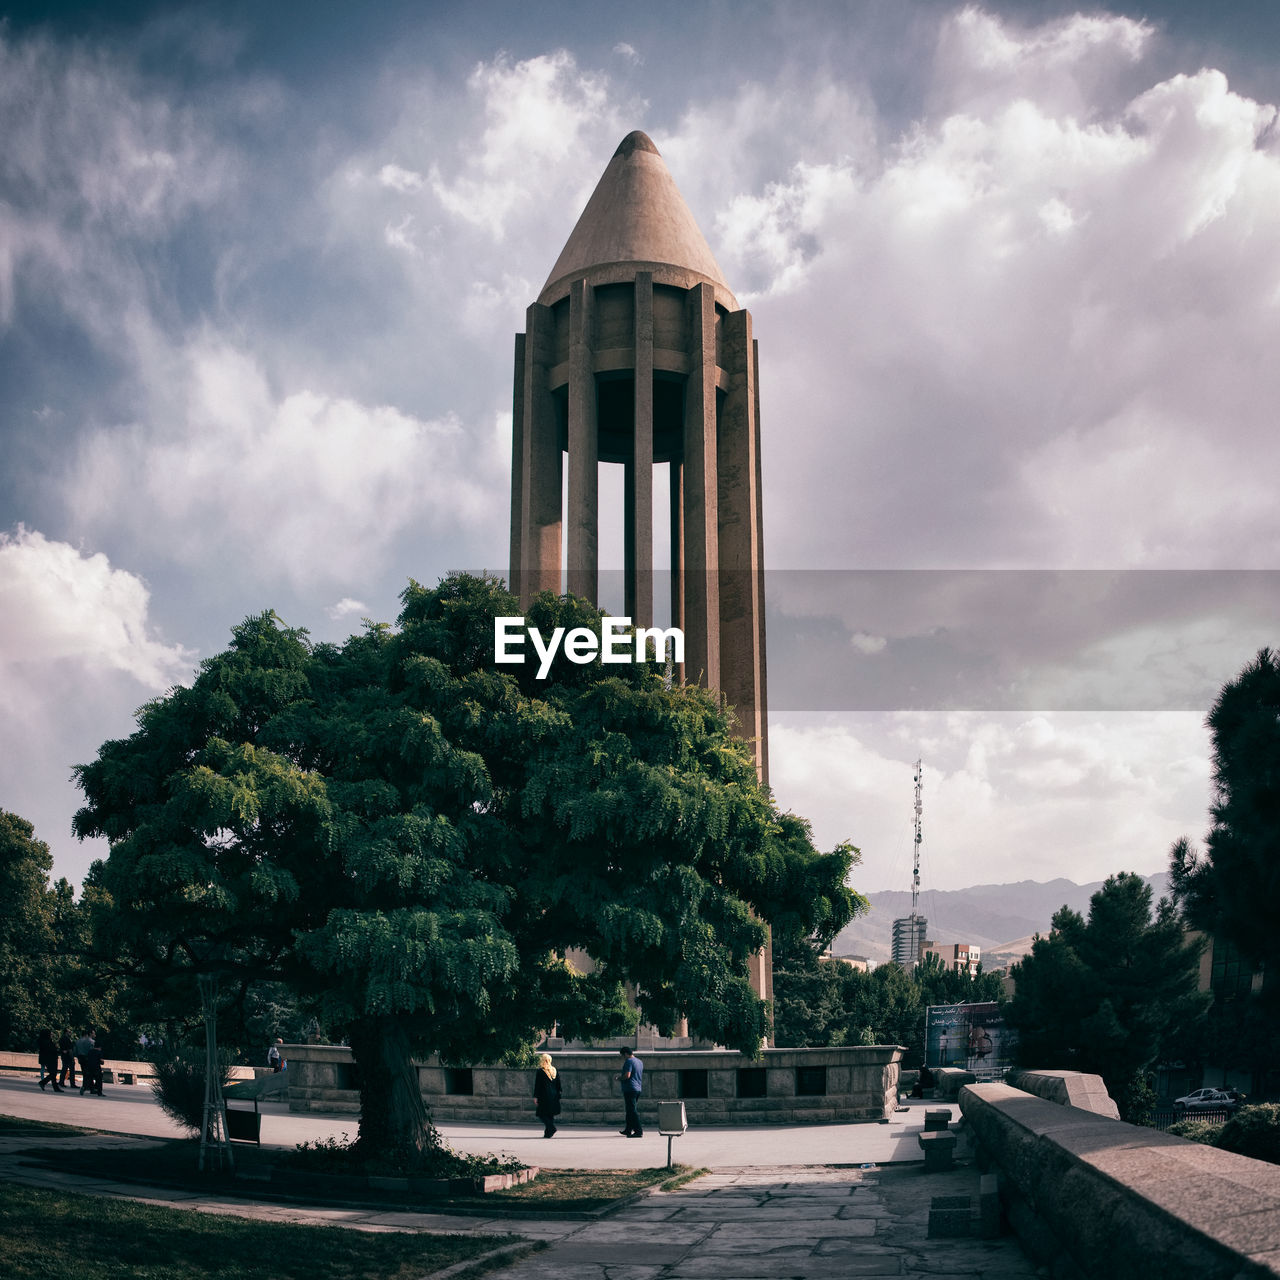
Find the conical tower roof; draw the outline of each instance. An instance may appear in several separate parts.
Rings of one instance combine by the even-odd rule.
[[[547,303],[567,279],[595,272],[591,269],[633,264],[639,269],[666,265],[708,280],[732,302],[732,295],[710,248],[655,145],[644,132],[634,131],[621,141],[556,262],[539,298]]]

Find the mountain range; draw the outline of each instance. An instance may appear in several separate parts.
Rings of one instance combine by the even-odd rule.
[[[1086,917],[1092,895],[1102,887],[1102,881],[1079,885],[1063,877],[1046,882],[1028,881],[994,885],[990,884],[955,890],[921,892],[919,911],[928,920],[927,938],[940,944],[963,942],[981,947],[984,967],[989,970],[1017,960],[1029,950],[1035,933],[1048,934],[1053,914],[1065,904]],[[905,891],[885,891],[867,895],[872,909],[842,930],[831,947],[835,955],[860,955],[878,963],[890,959],[893,919],[910,914],[911,894]],[[1168,892],[1168,872],[1160,872],[1143,878],[1152,888],[1153,902]]]

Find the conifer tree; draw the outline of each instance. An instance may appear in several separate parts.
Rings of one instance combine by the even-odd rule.
[[[1275,927],[1274,905],[1280,895],[1280,656],[1264,648],[1219,694],[1207,718],[1213,750],[1213,800],[1205,850],[1202,854],[1183,838],[1171,850],[1171,887],[1190,924],[1234,943],[1254,966],[1280,971],[1280,936]]]
[[[1019,1061],[1027,1067],[1068,1068],[1101,1075],[1125,1118],[1139,1119],[1150,1102],[1144,1079],[1164,1047],[1187,1035],[1203,1016],[1206,1000],[1197,991],[1199,944],[1187,939],[1171,902],[1163,898],[1152,913],[1150,886],[1138,875],[1123,873],[1109,878],[1092,897],[1087,920],[1065,906],[1055,914],[1048,937],[1036,937],[1031,952],[1012,970],[1017,990],[1007,1009],[1007,1019],[1019,1032]]]

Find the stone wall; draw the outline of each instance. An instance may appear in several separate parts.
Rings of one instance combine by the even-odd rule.
[[[974,1085],[962,1088],[959,1102],[982,1169],[998,1171],[1001,1201],[1007,1219],[1025,1247],[1058,1280],[1129,1280],[1156,1275],[1163,1280],[1246,1280],[1280,1276],[1280,1168],[1036,1096],[1004,1084]]]
[[[976,1077],[973,1072],[959,1068],[935,1068],[933,1072],[935,1084],[935,1094],[939,1099],[955,1101],[958,1097],[961,1088],[976,1081]]]
[[[1061,1105],[1067,1105],[1114,1119],[1120,1118],[1117,1104],[1110,1096],[1101,1077],[1097,1075],[1067,1070],[1046,1070],[1034,1071],[1015,1069],[1007,1074],[1004,1082],[1018,1089]]]
[[[657,1101],[684,1100],[689,1124],[812,1123],[886,1119],[896,1106],[901,1046],[861,1046],[835,1049],[772,1049],[755,1062],[730,1051],[654,1051],[639,1054],[646,1065],[640,1115],[646,1124],[656,1125]],[[498,1123],[533,1122],[533,1072],[491,1065],[454,1069],[432,1059],[417,1065],[422,1092],[435,1120]],[[291,1110],[359,1112],[358,1083],[349,1049],[332,1046],[289,1045],[287,1051]],[[564,1051],[551,1054],[562,1081],[564,1123],[611,1124],[621,1120],[621,1103],[616,1079],[621,1060],[616,1051]]]

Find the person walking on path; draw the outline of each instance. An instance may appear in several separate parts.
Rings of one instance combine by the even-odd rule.
[[[96,1038],[87,1057],[89,1069],[87,1082],[90,1093],[99,1097],[103,1097],[103,1070],[105,1054],[102,1047],[96,1043]]]
[[[538,1060],[539,1064],[534,1083],[535,1113],[544,1125],[544,1138],[550,1138],[558,1131],[554,1120],[561,1110],[562,1083],[548,1053],[541,1053]]]
[[[73,1089],[76,1087],[76,1072],[74,1050],[74,1042],[68,1030],[64,1029],[58,1042],[58,1047],[61,1059],[61,1073],[59,1082],[60,1086],[68,1086]]]
[[[46,1028],[39,1031],[38,1046],[38,1056],[40,1067],[39,1087],[43,1091],[48,1083],[52,1083],[56,1093],[63,1091],[58,1082],[58,1048],[52,1038],[50,1030]]]
[[[623,1136],[636,1138],[644,1136],[638,1112],[638,1102],[642,1091],[643,1063],[633,1052],[630,1047],[622,1047],[619,1051],[623,1058],[623,1066],[618,1078],[620,1082],[625,1111],[625,1123],[622,1132]]]
[[[95,1036],[93,1028],[89,1028],[75,1042],[74,1049],[75,1056],[78,1061],[81,1075],[81,1081],[80,1094],[83,1095],[90,1086],[92,1079],[92,1064],[91,1060],[95,1045]]]
[[[274,1073],[279,1073],[284,1069],[285,1061],[283,1054],[283,1039],[278,1036],[268,1049],[267,1062],[272,1069]]]

